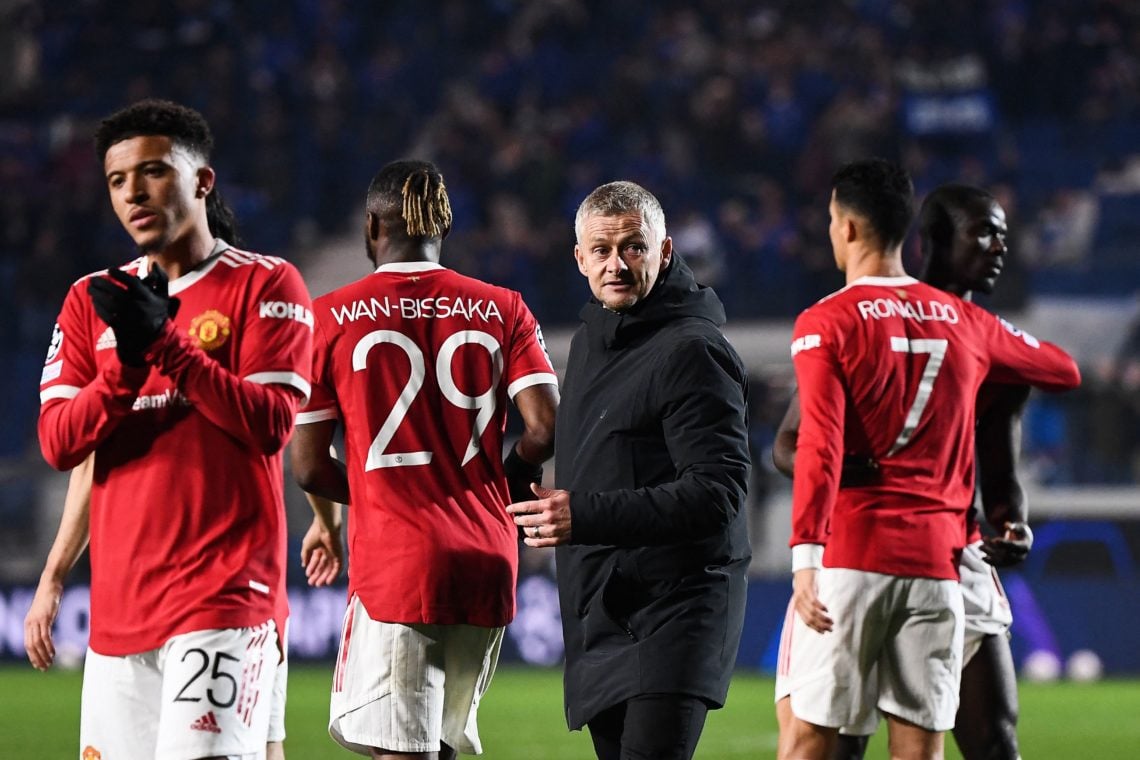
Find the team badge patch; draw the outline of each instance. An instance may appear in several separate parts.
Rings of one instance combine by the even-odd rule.
[[[200,348],[207,351],[215,349],[224,344],[230,335],[231,331],[231,321],[228,317],[216,310],[211,309],[193,318],[189,330],[190,336],[196,339]]]
[[[45,365],[53,362],[57,357],[61,349],[64,338],[63,331],[57,322],[54,327],[47,355],[45,361]]]
[[[84,748],[82,755],[82,760],[102,760],[102,755],[97,749],[89,745]]]

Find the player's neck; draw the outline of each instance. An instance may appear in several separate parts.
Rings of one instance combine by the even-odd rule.
[[[901,257],[901,248],[896,248],[885,251],[866,248],[850,252],[845,270],[847,285],[863,277],[901,277],[907,274],[902,264]]]
[[[440,246],[438,241],[431,241],[423,242],[413,241],[405,245],[398,246],[394,245],[387,246],[383,252],[376,257],[376,266],[392,263],[416,263],[421,262],[438,263],[440,256]]]
[[[206,227],[202,228],[196,227],[186,235],[172,242],[160,251],[147,251],[148,262],[158,263],[164,270],[169,279],[173,280],[192,270],[209,257],[213,251],[216,240]]]
[[[973,291],[970,289],[956,283],[950,282],[939,284],[931,282],[934,286],[945,291],[953,294],[965,301],[972,301]]]

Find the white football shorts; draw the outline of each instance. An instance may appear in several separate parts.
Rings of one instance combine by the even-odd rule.
[[[477,727],[478,704],[490,684],[498,659],[504,629],[462,625],[410,624],[383,623],[371,619],[359,599],[354,596],[346,609],[332,688],[329,731],[334,739],[349,750],[368,756],[372,747],[398,752],[438,752],[441,741],[465,754],[480,754],[482,750]]]
[[[275,624],[271,621],[252,628],[202,630],[174,636],[157,649],[126,656],[105,656],[88,649],[83,676],[80,736],[81,757],[114,760],[186,760],[219,756],[237,760],[256,760],[264,756],[271,703],[270,697],[279,659]]]
[[[790,694],[792,713],[802,720],[857,735],[873,734],[881,713],[896,716],[933,732],[953,728],[958,705],[964,621],[961,586],[954,580],[900,577],[843,568],[823,568],[818,572],[819,596],[835,624],[833,631],[823,634],[811,630],[789,606],[790,626],[785,624],[777,680],[777,698]]]
[[[285,632],[282,638],[282,644],[279,648],[279,659],[272,687],[272,693],[267,738],[267,742],[282,742],[285,738],[285,715],[287,696],[288,666],[288,633],[289,623],[288,618],[285,622]]]
[[[965,546],[960,565],[960,570],[965,616],[965,634],[964,638],[963,667],[968,664],[979,649],[985,636],[992,635],[1005,635],[1012,623],[1012,611],[995,568],[986,562],[981,551],[982,541]]]

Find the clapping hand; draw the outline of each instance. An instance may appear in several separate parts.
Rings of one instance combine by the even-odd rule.
[[[163,269],[153,263],[148,275],[141,279],[119,269],[110,269],[107,277],[92,278],[88,288],[94,308],[99,317],[114,330],[117,345],[116,349],[121,362],[125,365],[140,367],[145,365],[144,354],[160,333],[166,321],[178,312],[179,300],[168,295],[168,280]]]

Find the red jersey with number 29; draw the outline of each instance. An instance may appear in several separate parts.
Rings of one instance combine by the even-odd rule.
[[[979,307],[909,277],[863,277],[808,308],[796,321],[791,349],[801,398],[802,419],[797,441],[791,544],[825,544],[823,565],[902,576],[957,579],[960,554],[966,539],[966,515],[973,502],[975,465],[975,401],[982,381],[1028,384],[1048,390],[1066,390],[1079,384],[1079,373],[1073,359],[1060,348],[1034,338]],[[868,455],[879,463],[879,476],[873,485],[839,489],[839,478],[844,453]]]
[[[350,594],[357,593],[370,617],[383,622],[503,626],[513,618],[518,549],[516,527],[504,508],[509,499],[502,462],[507,401],[522,389],[537,384],[557,384],[537,323],[518,293],[459,274],[432,262],[384,264],[375,273],[315,300],[314,391],[297,424],[340,418],[343,425],[351,504],[349,511]]]

